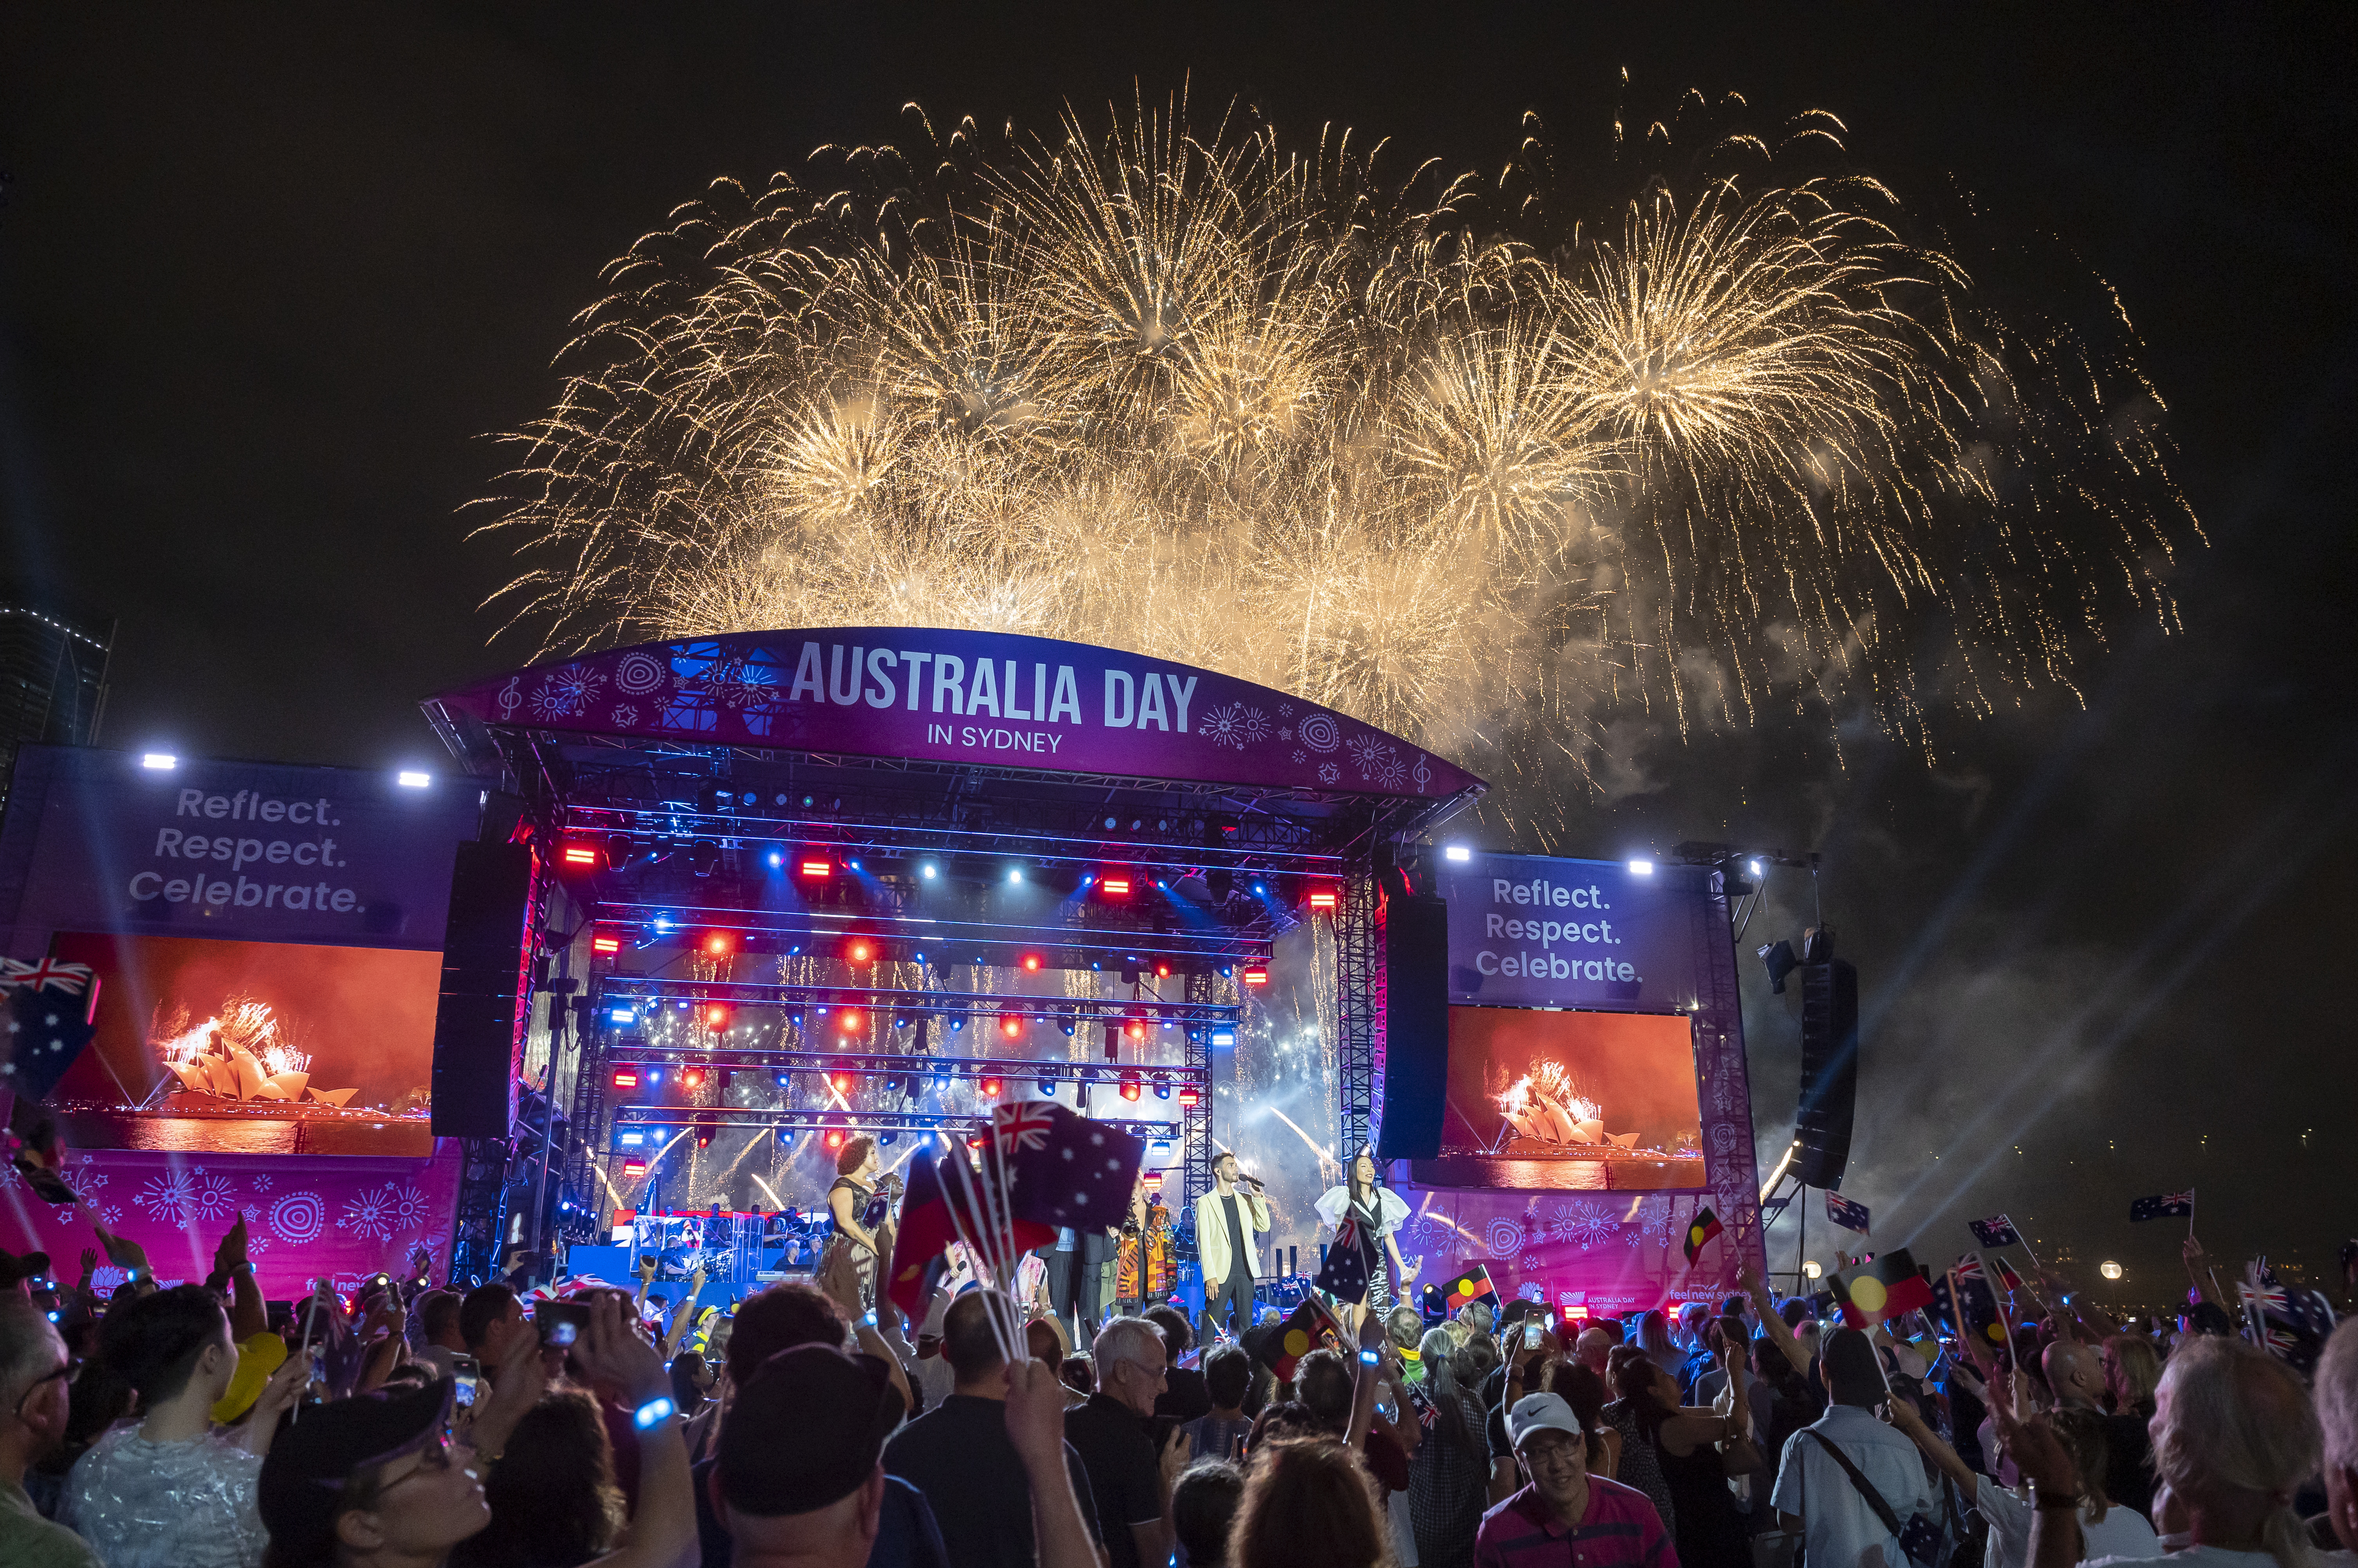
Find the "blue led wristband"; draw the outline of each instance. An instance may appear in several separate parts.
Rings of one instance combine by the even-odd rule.
[[[642,1431],[652,1429],[676,1412],[677,1407],[670,1396],[659,1396],[642,1405],[634,1411],[633,1419],[635,1427]]]

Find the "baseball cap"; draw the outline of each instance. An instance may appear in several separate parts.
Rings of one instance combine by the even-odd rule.
[[[274,1548],[295,1561],[325,1560],[333,1547],[335,1520],[343,1510],[344,1488],[352,1473],[406,1454],[435,1439],[447,1424],[454,1398],[454,1381],[446,1378],[427,1386],[391,1394],[369,1394],[304,1408],[295,1422],[281,1427],[265,1458],[257,1486],[257,1507]]]
[[[1541,1430],[1559,1431],[1585,1440],[1587,1435],[1566,1400],[1554,1393],[1529,1394],[1512,1406],[1504,1417],[1511,1448],[1520,1449],[1528,1435]]]
[[[716,1470],[722,1496],[730,1507],[747,1514],[763,1517],[799,1514],[823,1508],[849,1495],[868,1480],[879,1463],[884,1444],[906,1412],[882,1361],[823,1344],[806,1344],[780,1351],[764,1360],[735,1399],[720,1432]]]
[[[0,1288],[8,1288],[23,1281],[49,1276],[52,1261],[45,1252],[32,1251],[18,1256],[0,1249]]]

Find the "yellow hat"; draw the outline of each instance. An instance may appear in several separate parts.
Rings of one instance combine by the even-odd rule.
[[[239,1345],[239,1357],[229,1389],[210,1411],[213,1422],[226,1424],[238,1419],[252,1408],[269,1379],[287,1359],[288,1353],[283,1336],[267,1332],[254,1335]]]

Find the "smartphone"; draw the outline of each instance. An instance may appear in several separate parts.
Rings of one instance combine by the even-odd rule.
[[[1541,1322],[1535,1319],[1527,1319],[1525,1324],[1522,1343],[1525,1349],[1535,1349],[1541,1346],[1543,1332],[1543,1326]]]
[[[541,1344],[549,1347],[566,1347],[574,1345],[590,1322],[590,1308],[585,1303],[544,1300],[534,1308],[533,1319],[537,1328]]]
[[[454,1404],[460,1407],[471,1407],[475,1400],[479,1379],[479,1364],[476,1357],[467,1353],[454,1353],[452,1358],[455,1387]]]

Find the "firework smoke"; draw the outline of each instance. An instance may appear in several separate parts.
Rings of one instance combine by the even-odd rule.
[[[525,454],[498,503],[527,563],[508,592],[551,652],[702,633],[856,623],[970,627],[1071,638],[1217,668],[1303,696],[1447,752],[1505,782],[1589,773],[1607,718],[1634,705],[1689,726],[1751,720],[1770,704],[1836,717],[1862,709],[1921,745],[1934,704],[1979,714],[2032,684],[2061,683],[2123,601],[2172,622],[2167,579],[2177,542],[2200,536],[2169,480],[2158,403],[2121,349],[1993,306],[1948,251],[1903,237],[1912,217],[1874,182],[1816,168],[1843,156],[1833,117],[1805,114],[1777,142],[1708,126],[1707,151],[1670,170],[1663,126],[1605,158],[1608,179],[1643,173],[1639,191],[1578,212],[1558,148],[1535,133],[1499,178],[1386,178],[1341,132],[1302,152],[1234,117],[1198,135],[1179,103],[1041,138],[914,122],[907,146],[824,151],[809,180],[780,177],[758,198],[724,185],[611,267],[611,295],[587,313],[558,406],[520,438]]]

